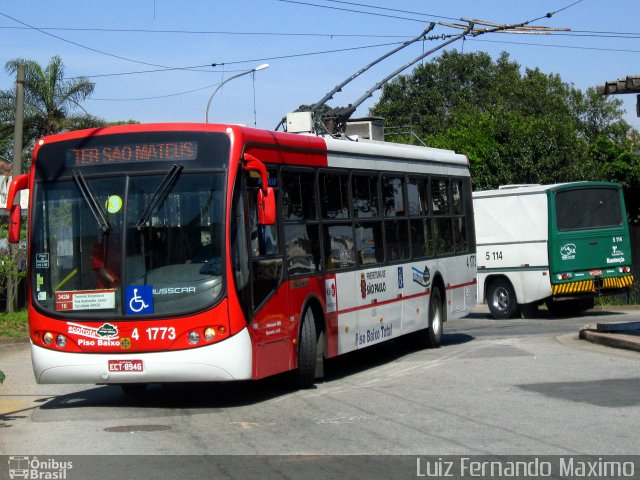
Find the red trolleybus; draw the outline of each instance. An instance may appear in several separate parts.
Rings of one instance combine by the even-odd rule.
[[[125,125],[45,137],[35,148],[31,172],[13,179],[9,193],[11,241],[18,240],[20,206],[13,206],[17,191],[29,188],[29,317],[34,373],[38,383],[82,383],[121,384],[125,389],[150,383],[257,379],[292,370],[299,386],[309,386],[322,372],[322,360],[409,333],[422,337],[425,344],[439,346],[444,320],[465,316],[476,303],[475,243],[469,171],[466,157],[444,150],[378,142],[353,141],[269,131],[229,125],[185,124]]]

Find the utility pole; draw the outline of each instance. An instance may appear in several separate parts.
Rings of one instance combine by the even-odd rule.
[[[25,65],[20,63],[17,69],[16,92],[15,117],[14,140],[12,172],[13,179],[22,173],[22,152],[23,136],[24,114],[24,97]],[[17,294],[19,285],[17,259],[18,261],[19,244],[9,244],[9,259],[11,263],[11,269],[6,279],[7,283],[6,308],[7,312],[14,312],[16,309]],[[20,191],[17,196],[19,203],[21,199]]]

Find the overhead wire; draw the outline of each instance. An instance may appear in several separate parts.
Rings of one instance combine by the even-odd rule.
[[[368,8],[380,10],[417,15],[432,18],[442,19],[455,21],[460,19],[457,18],[428,13],[419,12],[411,11],[379,6],[347,1],[339,0],[323,0],[327,2],[350,5]]]
[[[223,35],[246,36],[282,36],[289,37],[293,36],[298,37],[302,36],[313,37],[342,38],[340,37],[357,38],[408,38],[405,35],[365,34],[318,33],[302,32],[256,32],[238,31],[194,30],[178,30],[172,29],[168,30],[154,29],[134,29],[114,28],[92,27],[41,27],[11,26],[0,26],[0,29],[17,29],[30,30],[36,28],[39,30],[56,31],[89,32],[118,33],[171,34],[200,35]]]
[[[269,61],[351,51],[401,44],[401,42],[382,43],[371,45],[292,54],[191,66],[173,67],[132,59],[100,50],[72,41],[51,33],[47,30],[156,33],[208,34],[243,35],[304,36],[347,37],[390,38],[405,38],[397,35],[335,34],[326,33],[242,32],[216,31],[160,30],[136,29],[67,28],[59,27],[37,27],[0,12],[0,16],[8,18],[24,27],[0,27],[1,28],[20,28],[31,29],[62,41],[96,53],[131,62],[156,67],[159,69],[89,75],[83,77],[94,78],[164,72],[180,70],[185,71],[200,71],[210,73],[222,73],[211,70],[201,70],[207,67],[226,66],[261,61]],[[421,20],[395,15],[364,11],[295,0],[276,0],[281,2],[296,4],[319,8],[327,8],[342,11],[404,20],[424,22]],[[437,18],[459,20],[451,17],[371,5],[341,0],[325,0],[326,2],[374,9],[383,11]],[[543,44],[529,42],[516,42],[472,39],[481,42],[578,49],[607,51],[638,52],[634,50]],[[123,99],[93,98],[87,100],[106,101],[129,101],[158,99],[187,94],[211,88],[218,84],[214,84],[185,91],[156,96]],[[627,35],[640,35],[635,33],[615,32],[575,31],[583,36],[602,36],[619,35],[623,38],[634,38]],[[531,23],[564,11],[580,3],[585,0],[576,0],[570,4],[526,23]],[[443,35],[431,39],[447,37]],[[228,73],[237,70],[224,70]]]
[[[359,50],[368,49],[401,44],[403,42],[391,42],[384,43],[344,48],[285,55],[265,57],[216,63],[212,66],[220,66],[235,65],[247,63],[261,62],[318,55],[336,53]],[[161,73],[174,70],[189,71],[204,71],[196,69],[203,66],[195,66],[191,67],[171,67],[154,70],[149,70],[89,75],[83,75],[84,78],[93,78],[113,76],[152,73]],[[242,70],[224,70],[228,73]],[[213,70],[208,73],[220,73],[222,72]]]
[[[491,40],[471,38],[469,40],[476,42],[517,45],[530,46],[534,46],[546,48],[561,48],[582,50],[603,51],[615,52],[634,53],[640,53],[640,50],[593,47],[573,46],[569,45],[547,44],[528,42],[505,41],[501,40]]]
[[[339,11],[345,11],[349,12],[381,17],[398,19],[416,22],[424,23],[424,20],[399,16],[395,15],[370,12],[359,10],[350,9],[339,7],[325,5],[321,5],[297,0],[275,0],[284,3],[296,4],[305,6],[309,6],[334,10]]]
[[[58,31],[87,32],[120,33],[167,34],[204,35],[256,36],[310,37],[341,38],[396,38],[400,40],[411,38],[407,35],[371,34],[359,33],[355,34],[308,32],[265,32],[261,31],[255,32],[245,31],[170,30],[148,29],[134,29],[91,27],[48,27],[42,26],[36,27],[0,25],[0,30],[4,29],[19,30]],[[573,30],[566,32],[549,32],[549,36],[564,36],[606,38],[621,38],[640,39],[640,32],[627,32],[584,30]],[[439,17],[445,19],[450,19],[450,17]],[[452,20],[460,20],[456,18]]]
[[[333,53],[345,51],[380,47],[400,44],[401,42],[396,43],[388,43],[365,46],[315,52],[311,52],[274,57],[267,57],[259,59],[244,60],[222,63],[219,65],[229,65],[243,63],[251,63],[276,60],[277,59],[282,59]],[[150,97],[144,97],[123,99],[91,98],[87,99],[87,101],[93,100],[104,101],[133,101],[157,99],[181,95],[198,91],[213,87],[218,84],[208,86],[186,91]],[[233,72],[237,70],[225,70],[225,73]]]
[[[168,66],[132,59],[101,50],[93,48],[71,40],[66,39],[62,37],[43,30],[13,17],[0,11],[0,15],[13,21],[37,31],[43,34],[59,40],[76,46],[80,48],[111,57],[130,62],[144,65],[165,68],[173,68]]]

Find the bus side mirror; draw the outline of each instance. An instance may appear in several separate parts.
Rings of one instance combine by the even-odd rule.
[[[275,224],[276,216],[276,210],[275,193],[273,187],[267,187],[266,192],[262,189],[258,190],[257,197],[257,205],[258,223],[261,225],[271,225]]]
[[[17,205],[12,205],[9,216],[8,235],[8,243],[18,243],[20,239],[21,215],[21,208],[19,204]]]
[[[28,188],[29,174],[22,174],[12,178],[7,193],[7,209],[9,212],[8,239],[8,243],[19,243],[20,238],[21,208],[19,202],[14,205],[14,201],[19,192]]]
[[[244,153],[244,162],[243,169],[246,171],[255,171],[259,173],[261,180],[261,187],[257,194],[257,207],[258,223],[261,225],[271,225],[275,224],[276,216],[276,208],[275,193],[273,187],[268,187],[268,175],[266,167],[261,161],[251,154]]]

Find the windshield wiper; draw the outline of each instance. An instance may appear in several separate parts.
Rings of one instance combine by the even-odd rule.
[[[183,168],[183,165],[174,164],[164,178],[157,188],[148,204],[142,213],[140,218],[136,224],[136,228],[140,231],[149,218],[155,207],[164,201],[164,198],[168,192],[170,186]]]
[[[73,177],[83,197],[87,203],[100,229],[102,230],[103,234],[107,234],[111,230],[111,226],[106,217],[106,213],[99,203],[95,195],[86,181],[81,171],[77,170],[73,170]]]

